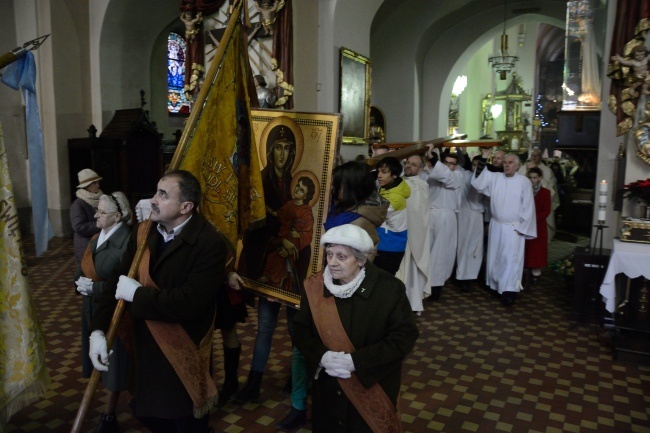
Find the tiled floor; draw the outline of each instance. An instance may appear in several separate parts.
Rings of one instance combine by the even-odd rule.
[[[504,308],[491,293],[479,287],[473,287],[471,293],[461,293],[450,284],[445,288],[440,303],[430,304],[418,321],[422,335],[404,365],[401,408],[404,431],[416,433],[428,431],[455,432],[650,432],[650,368],[645,361],[612,360],[607,334],[594,323],[584,323],[570,330],[568,320],[571,293],[557,277],[547,270],[536,285],[520,295],[515,307]],[[51,242],[49,252],[40,258],[33,257],[33,245],[27,244],[30,281],[45,337],[52,388],[45,398],[14,415],[6,432],[69,432],[87,382],[80,378],[80,297],[74,294],[72,248],[70,239],[55,238]],[[211,424],[216,432],[274,432],[273,425],[289,410],[289,399],[280,393],[289,373],[291,351],[284,320],[277,331],[272,353],[264,379],[260,404],[229,405],[211,415]],[[249,368],[255,334],[255,312],[251,311],[248,323],[240,327],[243,353],[240,371],[242,383]],[[122,395],[118,416],[123,432],[145,432],[130,415],[127,395]],[[100,387],[82,430],[92,432],[102,410],[104,394]],[[550,260],[555,260],[571,252],[575,243],[553,241]],[[218,332],[215,336],[215,347],[221,349]],[[216,359],[221,360],[221,351],[215,348]]]

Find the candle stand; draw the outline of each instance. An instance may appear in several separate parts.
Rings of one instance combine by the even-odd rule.
[[[586,317],[587,304],[598,305],[597,299],[599,294],[599,288],[602,282],[607,265],[607,261],[603,255],[603,229],[609,227],[603,224],[603,221],[599,221],[599,223],[593,226],[596,230],[593,242],[589,249],[588,259],[588,263],[584,263],[585,271],[589,273],[588,283],[588,288],[583,291],[582,298],[579,303],[579,307],[577,312],[576,321],[570,325],[569,329],[572,329],[580,323]],[[576,268],[576,273],[579,271]],[[576,286],[575,290],[579,289]]]

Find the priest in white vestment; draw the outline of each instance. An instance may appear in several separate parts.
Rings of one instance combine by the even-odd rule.
[[[429,210],[429,199],[428,184],[422,177],[426,163],[423,157],[418,155],[413,155],[406,159],[404,165],[404,179],[411,189],[411,194],[407,200],[407,227],[408,235],[405,253],[396,276],[404,282],[411,309],[419,315],[424,308],[422,303],[425,293],[429,295],[429,259],[430,255]]]
[[[489,227],[486,275],[486,281],[488,285],[502,295],[501,299],[505,305],[511,305],[515,302],[516,294],[523,289],[521,282],[523,272],[524,250],[525,240],[537,237],[534,198],[531,184],[526,177],[516,173],[520,165],[519,159],[516,155],[510,154],[504,158],[504,173],[497,173],[486,170],[482,170],[478,176],[473,177],[471,183],[480,192],[490,197],[491,218]]]
[[[485,196],[477,191],[471,184],[471,180],[474,175],[473,171],[463,170],[464,184],[461,190],[461,202],[458,214],[458,242],[456,254],[456,280],[460,283],[461,291],[465,292],[469,291],[472,281],[477,279],[482,264],[484,245],[484,220]],[[477,155],[472,162],[472,168],[475,170],[481,157]]]
[[[463,185],[463,176],[461,172],[456,170],[458,163],[458,157],[454,154],[448,154],[442,157],[443,161],[437,161],[430,171],[428,180],[429,190],[429,228],[431,235],[430,245],[429,278],[431,286],[431,295],[426,299],[433,302],[438,300],[446,280],[450,277],[453,270],[457,240],[457,213],[460,206],[460,189]]]

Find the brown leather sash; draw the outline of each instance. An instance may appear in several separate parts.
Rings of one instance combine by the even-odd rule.
[[[369,388],[364,387],[356,374],[352,373],[350,379],[338,379],[339,384],[349,399],[374,433],[402,433],[402,429],[399,412],[395,407],[385,392],[378,383]],[[305,280],[304,286],[313,319],[321,339],[330,350],[340,352],[353,353],[355,349],[344,328],[340,319],[333,296],[323,297],[323,275],[322,271]]]
[[[93,257],[93,253],[91,250],[91,242],[99,237],[99,234],[95,234],[91,239],[86,249],[82,258],[81,265],[81,269],[84,275],[89,278],[95,282],[100,281],[101,279],[96,272]]]
[[[185,330],[180,324],[146,320],[146,323],[156,342],[174,369],[191,398],[193,402],[193,416],[198,419],[208,414],[218,401],[218,393],[210,372],[210,357],[212,350],[212,342],[213,328],[209,329],[197,347]],[[148,247],[144,253],[138,269],[138,281],[144,286],[158,288],[151,278],[149,273],[150,253]],[[142,224],[138,229],[138,243],[142,242],[145,231]]]

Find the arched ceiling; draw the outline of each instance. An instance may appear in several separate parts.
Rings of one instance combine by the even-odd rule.
[[[392,136],[388,130],[390,140],[418,139],[423,136],[437,135],[447,121],[440,120],[438,114],[446,110],[439,94],[449,94],[455,77],[477,50],[503,31],[504,13],[504,0],[459,0],[451,2],[423,0],[385,0],[378,9],[372,22],[370,37],[370,56],[373,62],[373,101],[387,111],[387,116],[403,129]],[[526,0],[522,1],[508,1],[505,10],[508,27],[526,23],[549,23],[563,28],[566,11],[566,0]]]
[[[537,42],[537,52],[539,63],[544,62],[555,61],[564,58],[565,40],[565,30],[555,26],[547,24],[542,24],[540,27]]]

